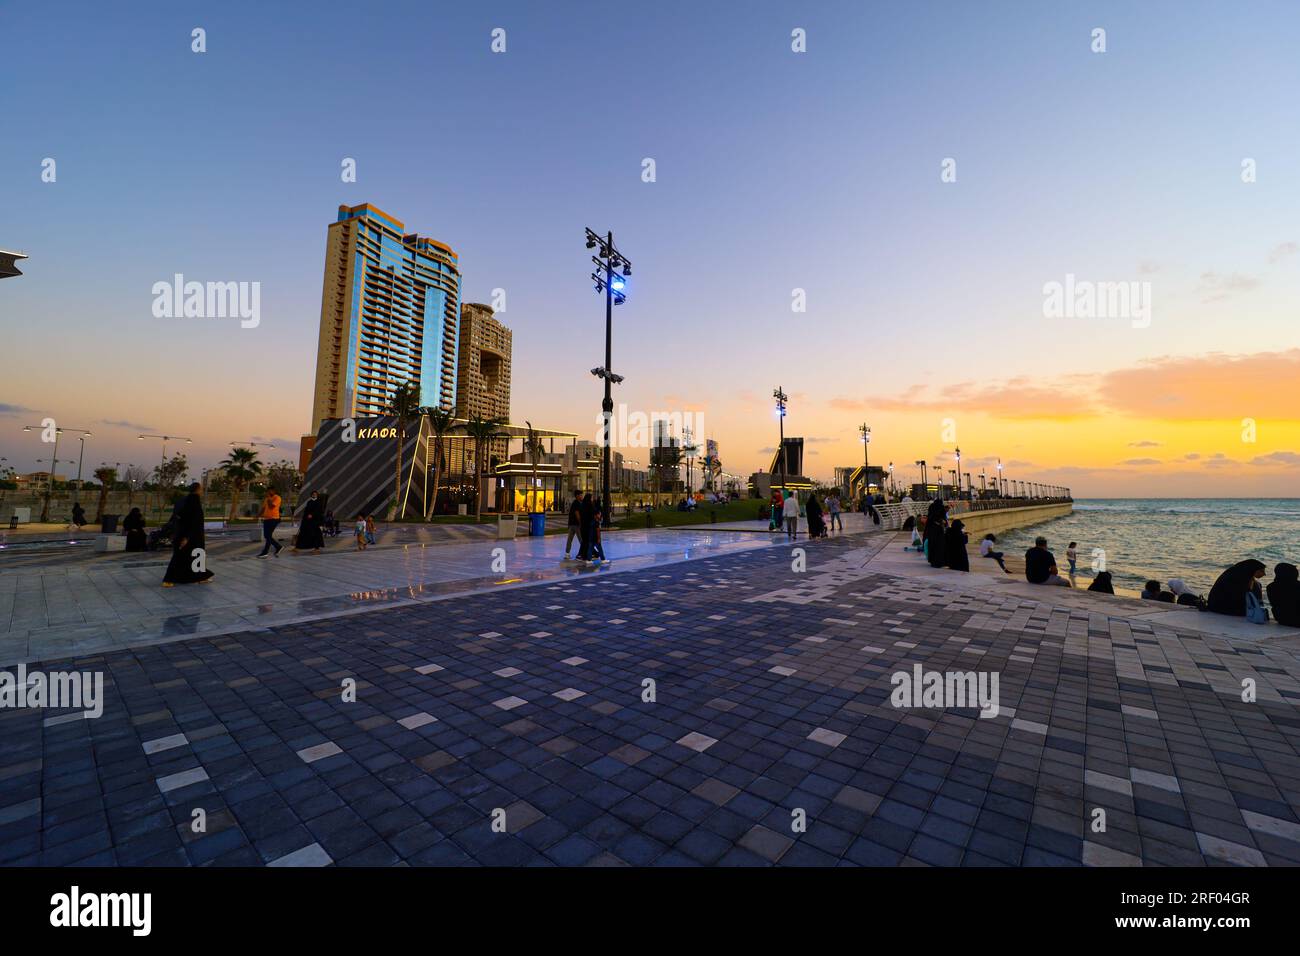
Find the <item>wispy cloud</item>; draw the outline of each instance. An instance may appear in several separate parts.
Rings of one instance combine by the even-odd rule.
[[[1161,464],[1160,459],[1148,458],[1132,458],[1119,462],[1120,465],[1133,466],[1145,466]]]
[[[1300,248],[1295,241],[1287,241],[1277,244],[1271,251],[1269,257],[1269,262],[1274,264],[1283,259],[1294,255]]]
[[[114,420],[102,419],[97,422],[109,426],[125,428],[136,431],[150,431],[155,427],[151,425],[138,423],[125,420]]]
[[[1130,447],[1139,448],[1160,447],[1161,443],[1159,442],[1147,440],[1142,440],[1140,441],[1132,442],[1128,443]]]
[[[1300,465],[1300,453],[1289,451],[1278,451],[1254,457],[1250,460],[1248,464],[1265,466],[1272,465],[1286,465],[1291,466]]]
[[[33,410],[21,405],[5,403],[0,403],[0,415],[9,415],[32,412]]]

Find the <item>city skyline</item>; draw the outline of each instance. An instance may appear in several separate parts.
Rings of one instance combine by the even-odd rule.
[[[482,15],[405,7],[404,30],[327,3],[308,20],[279,11],[167,11],[128,26],[89,6],[5,13],[25,43],[5,51],[22,81],[8,109],[14,136],[0,151],[0,177],[11,187],[0,246],[24,250],[23,275],[0,285],[11,362],[0,392],[0,456],[25,473],[49,452],[20,428],[46,417],[94,431],[86,461],[139,460],[137,432],[190,434],[192,471],[221,459],[232,440],[273,440],[292,461],[308,420],[320,299],[321,225],[339,205],[373,204],[456,249],[463,269],[461,301],[507,301],[498,316],[514,334],[514,417],[594,436],[600,404],[601,302],[591,291],[580,229],[613,227],[638,261],[614,334],[615,403],[637,411],[701,412],[730,473],[764,468],[778,430],[768,393],[779,384],[791,395],[785,433],[803,437],[813,477],[861,462],[860,422],[873,426],[872,461],[909,469],[962,446],[965,465],[1001,458],[1010,475],[1071,486],[1077,495],[1287,495],[1300,453],[1300,353],[1292,319],[1299,282],[1294,130],[1279,123],[1300,77],[1287,46],[1300,17],[1284,4],[1260,4],[1250,19],[1213,9],[1194,19],[1169,18],[1170,4],[1049,15],[1027,7],[971,11],[922,6],[881,24],[851,4],[803,12],[761,3],[743,20],[680,6],[623,12],[635,48],[607,49],[518,4]],[[332,70],[359,24],[381,33],[396,62],[439,56],[439,108],[418,110],[372,96],[387,78]],[[254,329],[229,318],[160,318],[151,313],[152,287],[179,274],[199,282],[259,282],[262,318]],[[1051,285],[1138,283],[1140,305],[1124,316],[1048,316]],[[619,118],[610,130],[591,116],[590,85],[568,63],[619,67]],[[37,63],[56,46],[80,57],[85,72],[46,76]],[[86,105],[83,75],[96,75],[109,91],[111,121]],[[201,360],[178,382],[175,355]],[[1106,53],[1089,49],[1095,27],[1106,27]],[[807,53],[791,51],[792,29],[807,31]],[[354,129],[335,121],[346,108],[366,117]],[[206,29],[206,53],[191,52],[194,26]],[[167,85],[121,51],[168,71]],[[506,53],[490,49],[495,27],[507,30]],[[1147,136],[1119,139],[1108,130],[1141,128]],[[431,52],[419,28],[438,22]]]

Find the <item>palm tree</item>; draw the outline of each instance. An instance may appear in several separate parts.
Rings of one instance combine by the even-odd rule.
[[[262,474],[262,466],[254,449],[245,447],[234,447],[228,457],[219,464],[230,483],[232,496],[228,519],[232,520],[236,517],[240,496],[252,481]]]
[[[117,469],[107,465],[98,467],[94,472],[94,476],[100,484],[100,489],[96,515],[94,520],[97,522],[101,521],[110,487],[117,479]]]
[[[417,416],[419,412],[419,384],[414,381],[408,381],[395,387],[388,405],[384,410],[385,414],[395,416],[397,420],[397,437],[395,463],[395,482],[393,498],[388,511],[388,520],[392,521],[396,517],[401,499],[401,479],[406,427],[410,419]]]
[[[453,413],[438,407],[433,407],[426,410],[435,447],[434,458],[434,485],[432,494],[426,504],[426,521],[435,513],[442,472],[443,462],[443,443],[445,438],[455,427]]]
[[[533,502],[529,509],[530,513],[536,512],[536,490],[538,483],[538,467],[541,457],[546,453],[541,440],[529,421],[525,420],[528,431],[525,440],[525,451],[531,461],[532,469],[532,485],[530,490]]]
[[[483,458],[484,446],[490,443],[492,439],[502,434],[500,426],[505,424],[505,420],[500,418],[484,419],[476,414],[462,425],[464,432],[475,441],[475,469],[476,483],[475,504],[476,521],[481,521],[483,491],[482,486]]]

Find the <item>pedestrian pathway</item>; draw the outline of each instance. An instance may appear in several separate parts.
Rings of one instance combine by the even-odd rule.
[[[614,560],[599,568],[564,561],[564,535],[499,541],[483,536],[460,543],[434,545],[412,544],[356,552],[347,538],[331,539],[323,554],[293,554],[287,549],[277,558],[257,559],[252,545],[239,560],[212,559],[209,566],[217,573],[212,583],[165,589],[160,586],[164,562],[156,555],[115,555],[112,563],[81,564],[12,571],[0,575],[0,665],[175,640],[186,636],[228,633],[380,607],[393,607],[550,579],[596,573],[605,574],[740,549],[766,546],[768,542],[706,532],[669,530],[650,532],[620,531],[607,534],[606,551]]]
[[[13,708],[0,710],[0,864],[173,865],[1060,865],[1300,865],[1300,661],[1292,650],[1183,630],[1175,619],[1127,619],[1125,601],[1076,607],[1064,589],[968,586],[977,575],[915,569],[883,572],[895,542],[881,535],[782,546],[723,549],[700,559],[483,591],[462,598],[46,662],[105,674],[103,716]],[[915,671],[997,674],[996,712],[985,716],[967,700],[895,702],[896,676]]]

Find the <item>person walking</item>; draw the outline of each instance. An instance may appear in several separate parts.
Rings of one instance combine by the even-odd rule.
[[[788,536],[791,540],[797,539],[799,515],[799,505],[797,497],[794,492],[786,490],[784,499],[782,512]]]
[[[367,514],[365,517],[365,537],[368,545],[373,545],[377,544],[377,529],[373,514]]]
[[[564,553],[565,559],[569,559],[574,538],[580,536],[580,522],[581,498],[575,496],[568,510],[568,530]]]
[[[362,515],[358,515],[356,521],[354,531],[357,551],[364,551],[367,547],[367,527],[366,516]]]
[[[294,552],[309,550],[319,554],[324,545],[323,524],[324,512],[322,502],[317,492],[313,491],[303,510],[298,533],[295,539]]]
[[[176,513],[176,528],[173,540],[173,554],[165,573],[162,586],[169,588],[177,584],[206,583],[212,579],[214,573],[206,568],[204,516],[200,494],[201,484],[196,481],[189,486],[189,493],[181,500]]]
[[[146,524],[140,509],[137,507],[132,509],[123,522],[123,529],[126,535],[126,543],[125,550],[131,552],[142,552],[147,550],[147,539],[145,530]]]
[[[257,557],[266,558],[272,551],[277,558],[283,546],[275,539],[274,534],[281,519],[280,511],[282,500],[280,495],[272,488],[268,488],[264,497],[259,514],[261,520],[264,543],[263,549]]]
[[[838,527],[842,532],[843,528],[842,519],[840,518],[841,508],[841,504],[838,492],[832,491],[827,499],[826,506],[830,517],[829,530],[834,531]]]
[[[584,562],[591,561],[594,533],[595,509],[591,495],[588,491],[583,497],[579,507],[579,525],[580,545],[578,560]]]

